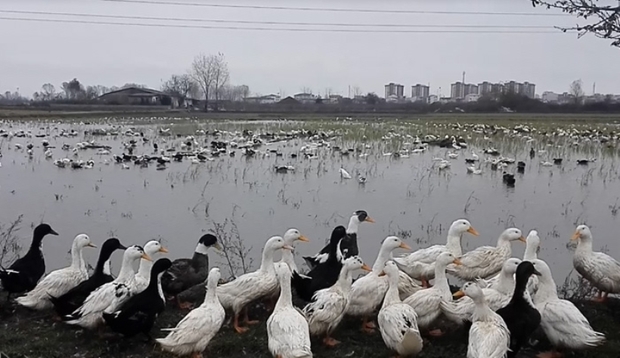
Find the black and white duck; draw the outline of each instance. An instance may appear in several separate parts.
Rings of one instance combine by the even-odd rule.
[[[347,228],[345,237],[342,240],[339,245],[341,251],[344,259],[354,256],[359,256],[359,251],[357,243],[357,234],[359,226],[362,222],[367,222],[374,223],[375,221],[369,217],[366,211],[362,210],[357,210],[351,217]],[[311,269],[315,267],[322,260],[326,260],[326,255],[330,254],[330,247],[333,252],[333,247],[331,241],[317,254],[311,257],[303,257]]]
[[[188,305],[178,301],[178,294],[196,285],[203,283],[207,278],[209,271],[209,263],[208,250],[212,247],[221,251],[221,246],[218,241],[217,237],[212,234],[206,234],[200,237],[192,258],[182,258],[173,261],[171,267],[166,271],[162,277],[162,288],[164,293],[169,296],[176,297],[181,308],[188,308]]]
[[[88,279],[61,296],[57,297],[50,296],[50,300],[53,304],[55,310],[59,316],[69,315],[81,306],[91,292],[106,283],[111,282],[115,279],[111,274],[110,269],[110,258],[114,251],[118,249],[122,250],[126,249],[117,238],[110,238],[103,243],[100,253],[94,272]]]
[[[132,297],[124,303],[113,313],[103,313],[103,317],[107,325],[114,331],[127,337],[131,337],[141,333],[147,336],[150,341],[151,337],[149,333],[157,317],[165,308],[165,302],[161,295],[161,276],[172,264],[168,258],[163,258],[156,261],[151,268],[150,279],[147,287],[143,291]]]
[[[515,275],[516,281],[515,290],[510,302],[504,307],[498,310],[497,314],[502,317],[510,332],[510,349],[507,355],[508,358],[516,357],[522,346],[526,344],[530,336],[540,324],[542,317],[529,298],[526,299],[525,294],[529,278],[533,275],[541,276],[530,261],[524,261],[519,264]]]
[[[346,229],[342,226],[338,226],[333,230],[328,247],[328,252],[319,256],[316,266],[309,271],[306,275],[301,275],[295,270],[292,275],[292,285],[300,298],[306,301],[311,301],[313,296],[316,291],[330,287],[334,285],[338,279],[341,270],[343,266],[343,261],[342,254],[339,249],[339,243],[346,235]]]
[[[45,272],[45,263],[43,254],[41,248],[43,238],[47,235],[59,235],[47,224],[40,224],[34,230],[32,243],[26,255],[16,260],[10,267],[6,268],[0,266],[0,279],[3,289],[8,292],[7,301],[11,294],[29,291],[35,288],[39,280]]]

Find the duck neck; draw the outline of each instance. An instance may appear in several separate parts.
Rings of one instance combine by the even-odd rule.
[[[502,270],[500,273],[498,280],[498,284],[496,288],[497,291],[507,294],[510,294],[514,289],[514,279],[513,274],[511,274]]]
[[[345,293],[347,296],[350,291],[352,282],[352,273],[350,269],[349,269],[345,266],[343,266],[339,275],[338,279],[336,283],[337,287],[344,293]]]
[[[74,270],[85,270],[85,263],[83,259],[82,247],[78,246],[77,243],[74,243],[71,249],[72,262],[71,267]]]
[[[551,277],[539,276],[539,285],[535,295],[535,301],[537,305],[538,302],[545,301],[549,299],[557,298],[557,289],[556,285],[554,281]]]
[[[588,237],[583,237],[581,238],[580,238],[577,245],[576,252],[582,254],[587,254],[592,253],[592,239]]]
[[[111,263],[110,259],[109,259],[105,261],[102,266],[102,270],[101,272],[105,275],[111,276]]]
[[[157,292],[160,281],[160,278],[163,273],[158,273],[151,270],[149,277],[149,282],[146,289],[144,290],[149,290],[149,292]]]
[[[211,280],[207,282],[207,290],[205,298],[203,305],[211,303],[219,302],[217,295],[217,282],[215,282]]]
[[[285,263],[289,266],[292,271],[297,271],[297,268],[295,263],[294,256],[291,250],[282,250],[282,254],[281,261]]]
[[[153,262],[148,260],[142,259],[141,258],[138,272],[137,276],[138,275],[145,278],[149,277],[153,264]],[[152,257],[154,256],[150,255],[148,256]]]
[[[352,216],[349,222],[346,232],[348,234],[357,234],[359,226],[359,219],[356,217],[358,216]]]
[[[524,295],[527,285],[529,278],[529,276],[523,275],[516,275],[516,281],[513,295],[511,299],[511,303],[515,304],[519,304],[525,302]]]
[[[285,276],[285,277],[280,279],[280,295],[274,310],[278,308],[287,307],[292,306],[292,302],[291,283],[290,277]]]
[[[31,245],[27,254],[41,253],[41,248],[42,242],[44,235],[43,235],[36,233],[33,236],[33,241],[32,239]]]
[[[472,319],[474,321],[488,321],[488,320],[491,316],[493,312],[488,306],[484,297],[480,297],[480,298],[474,301],[475,307]]]
[[[399,278],[397,274],[393,276],[388,278],[388,283],[389,285],[383,303],[383,307],[387,307],[394,304],[401,302],[398,290],[398,282]]]
[[[383,271],[386,262],[390,259],[391,255],[391,250],[387,248],[383,247],[381,247],[379,254],[375,262],[374,263],[372,268],[372,272],[378,275],[379,274]]]
[[[117,276],[116,281],[120,282],[124,282],[128,281],[132,278],[135,273],[133,266],[133,262],[132,258],[128,257],[124,257],[118,277]]]
[[[446,275],[446,270],[447,266],[446,264],[436,263],[435,266],[435,280],[434,287],[436,287],[441,290],[448,290],[449,292],[449,286],[448,281]]]
[[[526,242],[526,248],[524,254],[523,260],[526,261],[530,261],[530,262],[537,259],[538,244],[530,242]]]
[[[447,238],[447,242],[446,246],[449,252],[453,254],[456,258],[462,256],[462,252],[461,241],[462,235],[457,233],[449,232]]]
[[[263,251],[261,265],[259,270],[263,272],[272,271],[274,270],[274,250],[269,248],[265,248]]]

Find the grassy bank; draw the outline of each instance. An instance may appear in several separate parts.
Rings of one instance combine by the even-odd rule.
[[[140,336],[128,339],[116,336],[107,331],[102,337],[97,333],[71,327],[54,320],[51,313],[34,312],[15,306],[2,303],[0,307],[0,349],[11,358],[19,357],[38,358],[96,357],[103,358],[173,357],[164,353],[152,342],[146,342],[144,337]],[[251,328],[249,332],[243,335],[235,334],[229,322],[225,324],[209,346],[205,356],[218,357],[271,357],[267,347],[267,336],[265,322],[268,315],[261,306],[255,306],[251,312],[251,318],[260,318],[261,323]],[[391,353],[386,348],[378,331],[373,336],[360,333],[358,321],[346,320],[335,332],[334,337],[343,343],[334,349],[326,349],[317,341],[313,341],[314,357],[347,357],[382,358],[389,357]],[[606,333],[607,341],[603,346],[589,351],[575,352],[567,356],[577,358],[617,358],[620,353],[620,300],[612,300],[604,305],[587,302],[576,303],[596,330]],[[426,338],[422,357],[429,358],[464,357],[467,349],[467,327],[458,328],[448,327],[449,333],[440,338]],[[151,334],[155,337],[164,336],[158,328],[174,326],[186,313],[169,306],[164,313],[160,316]],[[538,343],[524,352],[518,357],[535,357],[538,352],[547,350],[549,346],[543,335],[537,332]],[[1,298],[4,303],[4,294]]]

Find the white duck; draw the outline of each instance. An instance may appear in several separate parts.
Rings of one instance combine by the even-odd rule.
[[[578,350],[596,346],[602,344],[606,337],[601,333],[594,331],[586,318],[572,302],[557,297],[557,287],[554,281],[550,270],[548,266],[544,261],[537,259],[533,263],[536,270],[540,273],[538,290],[533,299],[536,308],[541,315],[541,326],[547,337],[551,343],[556,349],[560,349],[564,348],[572,350]],[[557,356],[552,353],[549,357]]]
[[[337,281],[334,285],[328,288],[317,291],[314,295],[311,302],[304,307],[303,312],[307,318],[309,325],[310,333],[314,336],[319,336],[324,335],[323,344],[333,347],[341,342],[330,337],[331,332],[338,326],[345,314],[349,299],[349,294],[351,290],[352,276],[353,272],[360,269],[371,271],[370,267],[363,263],[362,259],[358,256],[353,256],[345,260]]]
[[[592,251],[592,235],[590,229],[585,225],[579,225],[571,239],[579,241],[573,259],[573,264],[577,272],[591,283],[595,287],[599,290],[596,301],[603,302],[606,300],[609,293],[620,293],[620,263],[612,257],[604,253]]]
[[[285,232],[283,237],[285,244],[294,247],[295,241],[309,242],[309,239],[302,235],[298,229],[292,228]],[[294,258],[293,252],[290,250],[283,250],[280,262],[286,263],[290,268],[290,269],[294,271],[298,271]]]
[[[65,317],[66,323],[73,325],[78,325],[84,328],[93,329],[104,323],[102,313],[107,310],[114,301],[120,298],[124,297],[128,298],[131,294],[131,287],[133,283],[135,274],[133,264],[141,258],[150,259],[144,252],[141,246],[135,245],[125,250],[121,267],[118,277],[114,281],[104,284],[91,293],[87,297],[82,306],[75,310],[72,314]]]
[[[485,296],[480,288],[476,283],[469,282],[464,285],[463,289],[466,295],[472,299],[475,304],[475,308],[472,317],[472,325],[469,331],[467,358],[505,358],[508,351],[510,342],[510,332],[502,318],[491,309],[486,302]]]
[[[389,349],[397,352],[399,356],[404,356],[406,357],[415,356],[423,349],[423,341],[421,337],[417,323],[417,315],[414,309],[400,300],[398,289],[399,271],[397,265],[392,261],[388,261],[385,266],[384,271],[388,277],[389,287],[378,315],[378,325],[384,342]]]
[[[150,279],[150,275],[153,264],[152,260],[141,259],[138,271],[134,278],[134,283],[132,287],[132,294],[136,294],[142,292],[148,286]],[[151,259],[155,259],[156,255],[160,253],[168,253],[168,250],[162,246],[160,242],[155,240],[153,240],[146,243],[144,247],[144,251]],[[160,289],[160,296],[164,299],[163,293]]]
[[[472,226],[469,221],[460,218],[452,223],[448,232],[446,245],[434,245],[427,248],[421,249],[402,257],[392,259],[401,270],[413,278],[421,281],[424,286],[428,287],[428,281],[434,279],[434,275],[435,269],[434,264],[437,258],[441,253],[448,252],[452,253],[456,257],[460,257],[462,254],[461,240],[464,233],[469,233],[475,236],[480,235]]]
[[[292,305],[291,282],[291,269],[286,265],[277,265],[275,268],[281,290],[280,295],[273,312],[270,316],[267,321],[268,347],[273,356],[277,358],[312,358],[311,344],[308,323],[303,315]]]
[[[294,250],[291,246],[287,245],[282,237],[278,236],[274,236],[267,241],[263,250],[261,265],[257,271],[242,275],[230,282],[220,286],[217,293],[220,301],[225,309],[232,309],[234,312],[234,319],[233,323],[235,330],[239,333],[245,333],[249,328],[239,326],[239,315],[246,305],[253,301],[273,293],[279,287],[274,267],[274,255],[276,251],[281,249]],[[248,319],[246,309],[245,320],[245,324],[254,324],[258,323]]]
[[[175,328],[163,330],[170,332],[166,338],[155,339],[162,347],[165,350],[182,356],[192,354],[192,358],[201,358],[203,352],[208,344],[220,329],[225,317],[225,311],[217,297],[217,286],[221,276],[219,268],[212,268],[209,273],[206,286],[207,290],[204,302],[197,308],[191,311],[179,322]]]
[[[388,288],[387,277],[378,277],[382,272],[386,262],[391,259],[392,251],[398,248],[409,249],[411,248],[399,238],[395,236],[389,236],[383,241],[378,255],[371,272],[355,281],[352,285],[349,304],[347,308],[347,314],[352,316],[363,317],[363,321],[362,330],[368,333],[372,332],[374,328],[374,323],[368,322],[368,318],[378,308],[382,301]]]
[[[486,279],[495,275],[500,272],[504,262],[511,257],[511,242],[517,240],[526,242],[520,230],[515,228],[511,228],[504,231],[499,238],[496,247],[490,246],[482,246],[464,254],[459,258],[463,265],[448,267],[448,272],[453,275],[464,280],[472,281],[478,278]]]
[[[435,284],[431,288],[419,291],[407,298],[404,302],[414,308],[418,317],[418,326],[422,329],[427,329],[441,315],[440,304],[443,301],[448,301],[452,300],[452,296],[446,275],[446,267],[450,264],[461,265],[461,261],[449,252],[443,252],[437,259],[435,266]],[[436,336],[442,335],[441,330],[435,330],[430,333]]]
[[[79,234],[74,239],[71,250],[72,262],[70,266],[62,269],[56,270],[51,272],[40,281],[32,291],[28,292],[25,296],[17,298],[16,302],[21,305],[32,309],[39,310],[47,309],[54,307],[48,296],[60,297],[61,296],[88,278],[88,274],[82,252],[83,248],[88,247],[96,247],[87,235],[83,234]]]
[[[506,306],[511,300],[514,290],[515,284],[514,275],[521,260],[517,258],[511,258],[505,262],[496,284],[489,288],[481,288],[488,306],[491,310],[496,311],[501,308]],[[471,297],[464,297],[454,301],[449,301],[441,302],[441,309],[447,318],[457,324],[461,324],[465,321],[470,321],[475,308],[475,303]],[[464,289],[454,294],[455,298],[465,294]]]

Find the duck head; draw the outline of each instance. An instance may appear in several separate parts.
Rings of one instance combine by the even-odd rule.
[[[517,241],[517,240],[525,243],[526,239],[522,234],[521,230],[520,230],[516,228],[509,228],[504,231],[500,236],[500,240],[505,241]]]
[[[84,234],[80,234],[75,237],[74,241],[77,247],[81,248],[88,247],[96,248],[97,247],[90,239],[88,235]]]
[[[476,283],[472,282],[468,282],[463,286],[462,290],[465,295],[469,297],[476,302],[478,302],[484,299],[484,296],[482,290]]]
[[[287,245],[292,246],[293,246],[296,241],[309,242],[309,239],[302,235],[298,229],[292,228],[288,230],[287,230],[283,238]]]
[[[411,247],[410,247],[399,238],[396,236],[389,236],[384,239],[384,240],[382,244],[382,250],[387,250],[391,252],[392,251],[398,248],[401,248],[407,250],[411,250]]]
[[[532,262],[526,261],[522,261],[518,266],[516,272],[516,276],[519,277],[523,277],[529,279],[530,276],[534,275],[541,276],[541,273],[537,270]]]
[[[360,269],[369,272],[373,270],[366,264],[363,261],[359,256],[353,256],[346,259],[343,264],[349,272],[353,272]]]
[[[44,223],[39,225],[34,229],[34,235],[35,237],[39,237],[41,238],[47,235],[56,235],[57,237],[58,233],[54,230],[52,229],[50,225]]]
[[[274,252],[280,249],[284,249],[293,251],[295,249],[291,246],[286,244],[285,240],[282,237],[278,236],[273,236],[266,242],[264,250],[266,250]]]
[[[147,255],[151,257],[159,253],[168,253],[168,250],[164,247],[162,246],[160,242],[156,240],[152,240],[147,243],[144,247],[144,251]]]
[[[145,253],[143,248],[138,245],[134,245],[129,247],[125,250],[124,257],[133,261],[140,259],[143,259],[148,261],[152,261],[151,257]]]
[[[448,252],[444,252],[437,257],[436,264],[444,266],[446,266],[450,264],[461,265],[461,262],[459,258],[455,257],[452,253]]]
[[[576,229],[574,233],[571,238],[571,241],[582,239],[591,239],[592,235],[590,230],[588,226],[584,225],[579,225]]]
[[[455,221],[454,221],[450,227],[449,231],[449,235],[454,236],[460,236],[465,233],[469,233],[475,236],[479,236],[479,234],[473,227],[469,221],[464,219],[460,219]]]

